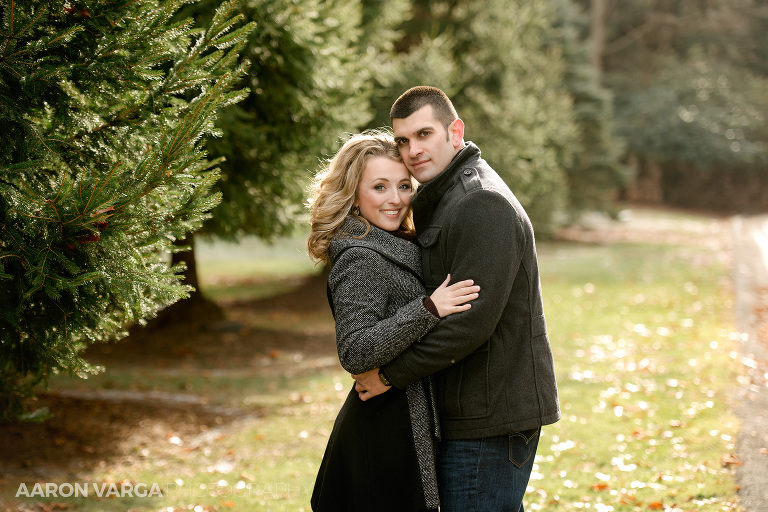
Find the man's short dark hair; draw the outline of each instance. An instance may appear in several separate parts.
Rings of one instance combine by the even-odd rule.
[[[399,97],[394,103],[390,111],[390,119],[403,119],[408,117],[415,112],[427,105],[432,106],[434,116],[445,128],[448,132],[451,123],[459,117],[452,103],[446,94],[441,90],[437,88],[429,86],[417,86],[408,90]]]

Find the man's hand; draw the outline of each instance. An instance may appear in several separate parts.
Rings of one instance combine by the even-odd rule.
[[[352,375],[352,376],[356,383],[355,389],[358,393],[361,400],[365,401],[376,396],[380,395],[389,390],[392,386],[387,386],[382,383],[379,377],[379,369],[377,368],[358,375]]]

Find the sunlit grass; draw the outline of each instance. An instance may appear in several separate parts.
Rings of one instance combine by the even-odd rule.
[[[201,290],[207,298],[215,301],[256,299],[279,294],[288,291],[296,285],[296,279],[319,271],[321,267],[316,267],[307,255],[305,247],[306,233],[301,232],[290,238],[279,239],[269,244],[254,238],[247,238],[235,243],[203,241],[196,248],[197,264]]]
[[[549,246],[542,253],[542,270],[551,338],[557,366],[563,421],[545,428],[528,499],[531,510],[575,510],[592,509],[601,511],[660,510],[734,510],[736,488],[731,470],[723,466],[722,459],[733,451],[738,422],[729,411],[728,399],[738,374],[730,353],[736,348],[737,335],[731,332],[731,293],[724,264],[701,248],[627,244],[607,246]]]

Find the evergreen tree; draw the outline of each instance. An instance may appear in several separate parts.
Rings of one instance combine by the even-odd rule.
[[[195,29],[190,20],[170,22],[183,0],[6,0],[0,4],[0,125],[0,327],[0,415],[6,420],[23,414],[23,398],[53,373],[83,374],[94,370],[78,355],[86,345],[118,338],[129,324],[143,321],[190,291],[179,282],[179,268],[170,268],[167,261],[172,242],[199,227],[219,198],[210,192],[218,174],[204,152],[205,137],[215,133],[213,122],[217,110],[243,97],[232,87],[243,70],[236,57],[249,31],[234,14],[232,1],[224,2],[206,30]]]
[[[370,61],[359,53],[357,45],[361,34],[361,10],[359,2],[352,0],[243,0],[240,9],[245,18],[258,22],[242,54],[253,63],[244,84],[251,91],[245,100],[223,111],[217,123],[223,137],[209,140],[208,147],[212,155],[227,157],[221,165],[222,178],[216,186],[224,198],[204,227],[205,232],[229,239],[248,234],[268,239],[289,231],[300,212],[309,178],[323,155],[332,151],[341,133],[355,131],[369,120],[366,92]]]
[[[555,0],[557,11],[557,30],[553,35],[553,43],[563,50],[565,65],[564,86],[573,100],[574,118],[579,132],[573,148],[573,159],[566,166],[568,205],[569,216],[574,217],[586,210],[612,212],[618,192],[624,188],[630,176],[629,168],[621,163],[625,150],[624,140],[614,134],[613,99],[611,92],[601,84],[600,69],[591,64],[588,43],[589,18],[572,0]]]
[[[224,156],[225,160],[220,164],[221,178],[213,189],[222,194],[222,201],[197,235],[235,240],[247,234],[269,240],[288,233],[305,218],[303,205],[309,180],[322,158],[335,150],[343,133],[361,130],[371,118],[370,98],[375,87],[374,79],[387,60],[382,58],[395,35],[393,28],[402,16],[396,7],[406,1],[356,0],[242,0],[238,12],[256,24],[241,55],[252,63],[241,84],[250,92],[245,100],[222,111],[216,124],[222,136],[208,141],[207,148],[211,157]],[[193,300],[178,303],[163,315],[172,323],[188,314],[187,308],[203,307],[206,312],[216,307],[196,293]],[[205,24],[218,0],[204,0],[183,10],[181,16],[193,16]],[[195,254],[191,252],[177,253],[177,258],[186,260],[189,268],[194,268]],[[198,279],[192,271],[185,276],[193,285]],[[191,238],[184,245],[193,245]]]

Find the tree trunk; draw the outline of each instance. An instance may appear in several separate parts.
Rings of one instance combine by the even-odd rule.
[[[195,250],[195,235],[190,233],[183,239],[175,241],[173,245],[177,247],[189,246],[190,250],[175,252],[172,254],[171,267],[181,263],[186,263],[186,269],[182,283],[193,286],[194,290],[190,295],[190,300],[197,300],[197,297],[201,297],[196,263]]]
[[[603,55],[605,46],[606,34],[607,0],[591,0],[590,13],[590,64],[598,73],[602,74],[603,66]]]
[[[195,288],[187,299],[183,299],[167,307],[159,312],[156,318],[150,321],[144,329],[148,331],[154,331],[167,328],[177,328],[182,326],[189,331],[198,331],[218,322],[224,318],[223,310],[214,302],[205,298],[200,289],[196,263],[194,234],[188,234],[185,238],[174,242],[175,247],[190,246],[189,250],[176,252],[172,254],[171,266],[183,262],[187,265],[182,283],[190,285]]]

